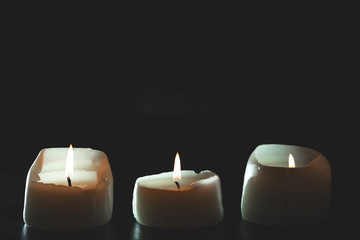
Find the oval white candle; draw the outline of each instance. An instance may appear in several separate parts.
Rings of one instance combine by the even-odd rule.
[[[193,171],[187,170],[181,171],[181,178],[174,176],[173,172],[169,172],[141,177],[136,180],[133,195],[133,213],[136,220],[142,225],[160,228],[180,229],[191,228],[196,228],[208,226],[216,224],[222,221],[223,217],[223,210],[221,189],[220,178],[214,173],[210,171],[203,171],[198,174]],[[180,188],[174,183],[174,179],[178,182]]]
[[[267,144],[258,146],[250,156],[247,164],[245,173],[241,205],[242,216],[244,220],[257,224],[268,225],[287,225],[312,224],[320,222],[326,218],[328,214],[330,206],[331,188],[331,171],[329,163],[325,156],[312,149],[298,146],[275,144]],[[289,166],[289,156],[291,161],[290,153],[294,158],[295,166]]]
[[[96,227],[105,224],[110,221],[112,215],[113,203],[113,179],[111,169],[106,154],[100,151],[87,148],[74,148],[74,171],[71,180],[72,186],[68,186],[67,180],[65,176],[65,171],[68,148],[48,148],[40,151],[38,156],[32,165],[27,176],[23,217],[26,224],[31,227],[48,230],[70,230]]]

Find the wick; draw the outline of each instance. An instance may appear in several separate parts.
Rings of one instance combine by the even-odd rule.
[[[68,186],[72,186],[70,177],[67,177]]]
[[[180,185],[177,181],[173,182],[175,183],[178,189],[180,189]]]

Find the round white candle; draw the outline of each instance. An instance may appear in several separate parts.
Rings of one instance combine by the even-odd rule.
[[[203,227],[213,225],[222,221],[223,217],[223,210],[221,189],[220,178],[214,173],[210,171],[203,171],[198,174],[193,171],[187,170],[181,171],[181,180],[176,180],[179,182],[180,190],[175,184],[173,178],[173,172],[169,172],[153,175],[138,178],[136,181],[133,194],[133,213],[136,220],[141,224],[152,227],[178,229]]]
[[[110,221],[112,215],[113,203],[113,179],[111,169],[106,154],[100,151],[87,148],[74,148],[74,170],[71,177],[71,181],[72,187],[68,185],[65,172],[68,148],[48,148],[40,151],[40,152],[30,169],[27,178],[25,196],[23,217],[26,224],[31,227],[48,230],[69,230],[89,228],[102,225]]]
[[[310,224],[318,223],[326,218],[329,212],[331,192],[331,171],[329,163],[325,156],[312,149],[298,146],[275,144],[266,144],[258,146],[250,156],[247,164],[245,173],[241,205],[242,216],[244,220],[257,224],[268,225],[287,225]],[[294,158],[295,166],[291,166],[292,162],[292,157]]]

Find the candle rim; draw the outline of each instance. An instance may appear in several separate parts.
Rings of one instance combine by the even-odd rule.
[[[190,179],[199,176],[203,175],[204,177],[196,181],[191,185],[194,187],[198,184],[204,184],[204,183],[213,181],[216,179],[220,180],[219,176],[215,173],[209,170],[204,170],[198,173],[197,173],[193,170],[181,170],[182,174],[186,175],[182,175],[182,180]],[[136,183],[136,185],[142,185],[140,186],[144,188],[155,189],[162,189],[160,188],[146,186],[143,184],[147,181],[151,181],[154,177],[156,180],[169,179],[172,181],[172,177],[173,171],[168,171],[170,172],[165,172],[161,173],[148,175],[137,178]],[[187,174],[194,174],[193,177],[189,177]],[[156,178],[157,177],[162,177],[160,178]],[[167,189],[163,189],[161,190],[165,190]]]
[[[96,172],[97,178],[97,182],[96,186],[103,181],[108,182],[112,182],[113,180],[112,172],[108,157],[105,153],[99,150],[94,149],[90,148],[82,148],[74,148],[74,151],[89,151],[92,156],[89,160],[91,163],[88,167],[84,168],[77,168],[75,163],[74,171],[92,171]],[[49,150],[61,150],[65,157],[60,160],[66,162],[66,154],[68,150],[68,147],[53,147],[51,148],[44,148],[41,150],[31,166],[28,172],[27,178],[27,182],[33,184],[37,183],[38,184],[42,184],[46,185],[51,183],[45,183],[39,182],[40,178],[39,174],[44,173],[51,172],[55,171],[55,172],[59,171],[61,172],[66,169],[58,169],[57,167],[52,169],[43,169],[44,162],[44,158],[46,158],[45,152]],[[66,183],[66,178],[64,178],[64,182]],[[55,184],[57,186],[61,186],[56,184]],[[76,177],[75,180],[76,183]]]
[[[323,158],[327,160],[325,156],[317,150],[307,147],[300,146],[296,145],[284,144],[262,144],[257,146],[253,152],[254,158],[257,162],[259,164],[264,167],[271,168],[279,168],[290,169],[295,171],[297,169],[302,169],[310,167],[317,159],[319,159]],[[283,163],[278,163],[279,165],[268,163],[266,163],[271,161],[267,160],[260,159],[260,155],[264,154],[263,153],[259,153],[259,151],[266,151],[262,149],[265,147],[284,147],[289,149],[293,149],[293,151],[284,152],[286,153],[286,163],[288,158],[288,156],[290,152],[295,158],[296,167],[292,168],[287,165]],[[294,152],[300,152],[305,153],[312,156],[311,160],[303,160],[299,161],[299,159],[296,159],[296,156],[294,156]],[[282,161],[284,161],[282,157]],[[306,162],[306,164],[303,163]],[[277,160],[279,159],[274,159]]]
[[[30,170],[34,171],[37,175],[38,174],[43,171],[44,161],[44,159],[49,156],[45,156],[47,152],[48,153],[52,151],[60,151],[65,156],[61,158],[61,161],[64,161],[64,165],[65,167],[67,153],[69,148],[67,147],[51,147],[47,148],[43,148],[39,153],[35,160],[30,168]],[[102,151],[90,148],[78,147],[75,148],[73,148],[74,152],[74,159],[77,164],[78,163],[77,156],[75,157],[75,153],[76,151],[78,155],[80,150],[80,152],[85,152],[86,150],[90,151],[93,158],[90,159],[91,163],[91,167],[95,168],[95,172],[101,165],[100,163],[104,160],[108,160],[108,159],[107,155],[103,152]],[[53,161],[55,162],[55,160],[51,161],[47,160],[46,162],[47,164]],[[74,170],[77,170],[76,164],[74,166]],[[87,169],[85,170],[94,170],[91,168]]]

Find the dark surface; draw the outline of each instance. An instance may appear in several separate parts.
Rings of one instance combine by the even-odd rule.
[[[354,200],[358,189],[357,169],[358,115],[358,87],[355,83],[352,41],[351,14],[343,18],[338,13],[323,7],[310,6],[310,11],[296,15],[293,7],[281,17],[266,6],[257,6],[253,12],[242,8],[241,12],[214,11],[201,8],[177,15],[174,10],[164,12],[141,8],[127,16],[118,13],[99,15],[90,11],[90,15],[66,22],[68,16],[63,14],[54,21],[33,14],[29,19],[13,15],[3,32],[0,107],[1,152],[0,165],[0,239],[224,239],[313,239],[350,236],[357,225],[359,212]],[[71,142],[74,147],[89,147],[103,151],[108,155],[114,178],[114,210],[111,222],[101,228],[65,233],[37,231],[23,226],[22,213],[26,174],[40,150],[46,147],[67,147]],[[332,203],[330,217],[324,223],[313,226],[285,227],[263,227],[243,222],[241,218],[240,203],[245,166],[248,158],[256,146],[264,143],[278,143],[298,145],[315,149],[327,156],[332,169]],[[175,152],[180,152],[183,169],[211,170],[221,176],[225,217],[221,224],[205,229],[178,231],[153,229],[139,226],[132,216],[131,204],[134,182],[138,177],[172,170]],[[192,14],[197,17],[189,19]]]

